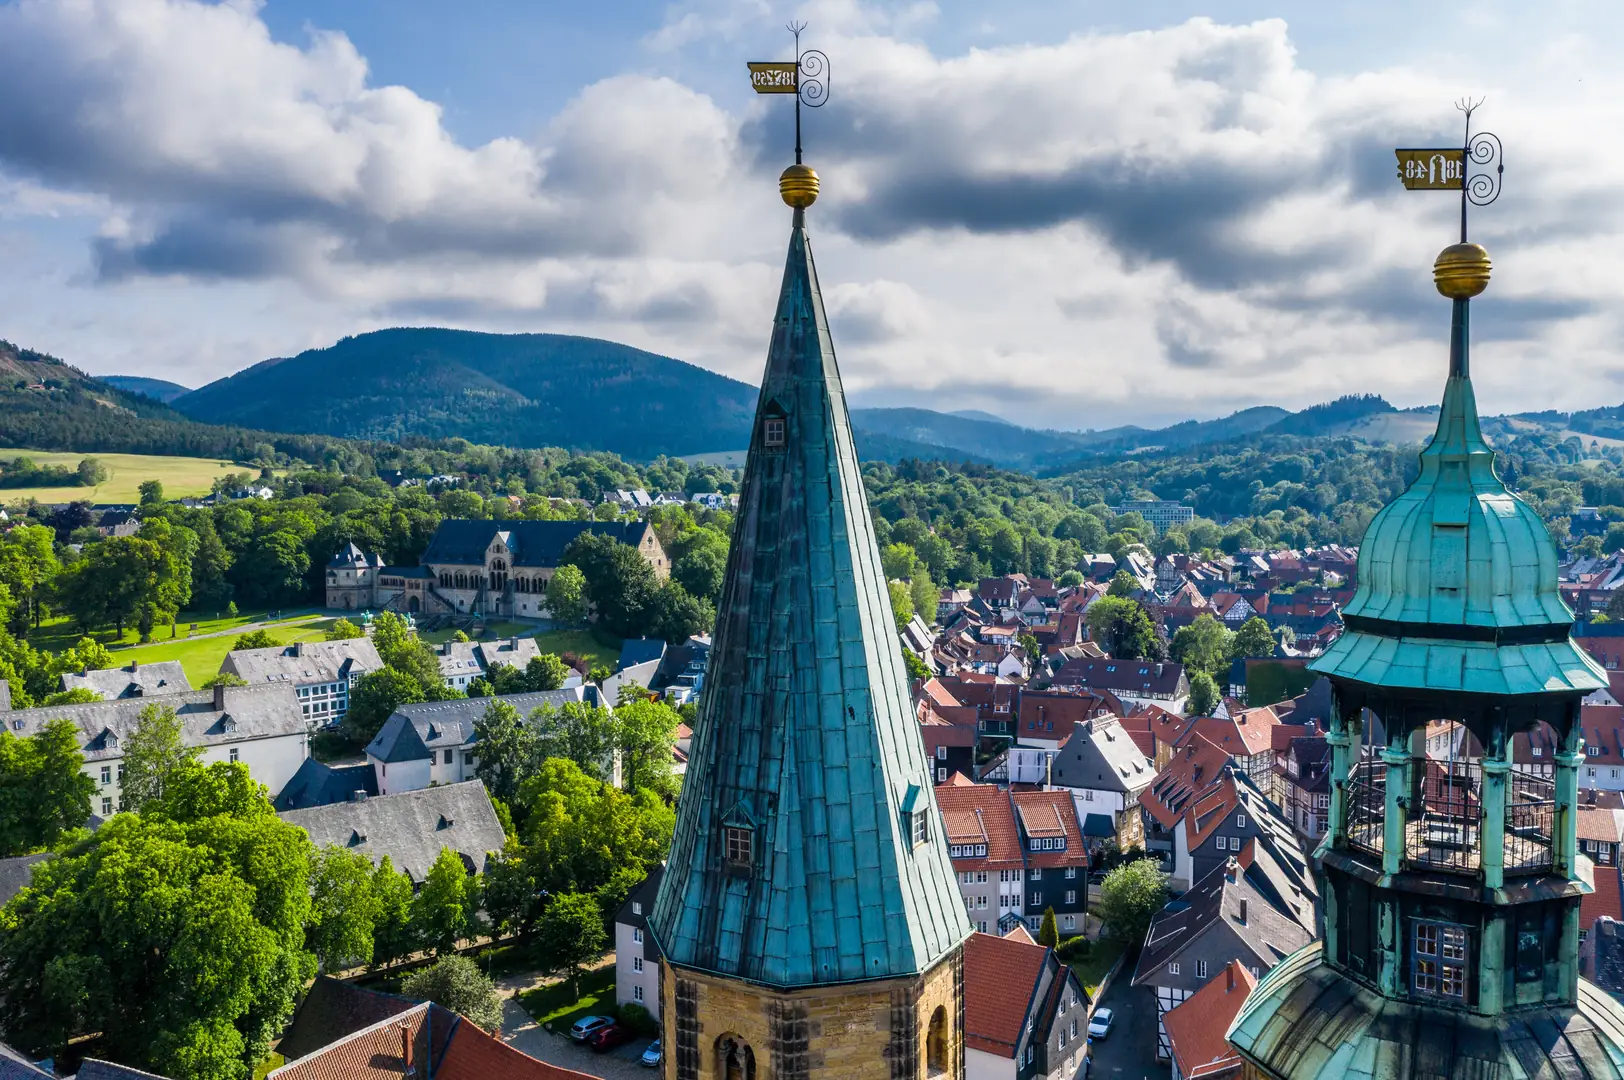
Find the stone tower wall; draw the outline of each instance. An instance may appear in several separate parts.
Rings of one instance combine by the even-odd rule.
[[[961,1078],[964,1074],[962,949],[956,949],[931,969],[918,977],[786,992],[663,964],[661,983],[665,1080],[727,1080],[715,1046],[726,1033],[740,1038],[753,1050],[754,1080],[813,1080],[818,1077],[863,1080],[925,1080],[937,1077]],[[939,1007],[946,1011],[943,1070],[930,1070],[927,1045],[931,1019]]]

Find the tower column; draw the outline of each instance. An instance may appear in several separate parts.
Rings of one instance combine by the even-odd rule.
[[[1347,717],[1343,715],[1339,702],[1333,700],[1330,729],[1325,738],[1332,752],[1330,798],[1326,836],[1323,843],[1326,848],[1344,848],[1347,842],[1347,801],[1346,782],[1351,766],[1351,738],[1349,734]]]
[[[1555,756],[1555,805],[1553,825],[1553,872],[1570,880],[1578,880],[1578,870],[1576,854],[1576,814],[1578,783],[1578,770],[1585,758],[1577,748],[1566,748]],[[1570,744],[1583,738],[1576,724]]]
[[[1504,885],[1504,844],[1507,802],[1507,779],[1511,766],[1503,746],[1497,752],[1491,751],[1481,759],[1482,776],[1480,861],[1485,888],[1498,889]]]
[[[1403,746],[1404,736],[1389,732],[1389,745],[1381,752],[1381,758],[1387,767],[1384,822],[1383,871],[1384,875],[1396,875],[1401,871],[1409,821],[1410,795],[1409,785],[1411,762],[1411,753]]]

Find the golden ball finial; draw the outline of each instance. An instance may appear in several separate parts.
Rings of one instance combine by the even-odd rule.
[[[781,175],[779,185],[782,199],[789,206],[796,209],[805,209],[814,203],[819,193],[819,180],[815,171],[807,165],[797,163],[788,167]]]
[[[1491,268],[1490,258],[1485,248],[1475,243],[1453,244],[1442,251],[1435,261],[1434,278],[1437,290],[1444,296],[1453,299],[1466,300],[1483,293],[1489,281]]]

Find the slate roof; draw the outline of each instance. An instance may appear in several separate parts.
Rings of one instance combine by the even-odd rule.
[[[1614,918],[1604,918],[1592,924],[1587,924],[1590,934],[1583,948],[1594,956],[1593,964],[1588,976],[1595,985],[1615,995],[1624,993],[1624,924]]]
[[[335,766],[307,757],[281,791],[274,797],[273,804],[277,811],[311,808],[350,800],[356,791],[363,791],[369,796],[376,796],[378,792],[376,770],[369,764]]]
[[[472,780],[458,783],[282,813],[282,819],[305,829],[316,847],[335,846],[367,855],[376,864],[387,854],[396,869],[408,873],[414,882],[422,882],[443,847],[455,850],[474,871],[483,873],[489,852],[502,850],[506,839],[482,781]]]
[[[1042,945],[1028,944],[1017,939],[976,932],[971,935],[964,947],[964,1011],[965,1043],[969,1047],[1006,1058],[1015,1058],[1029,1016],[1036,1003],[1047,964],[1049,950]]]
[[[1137,695],[1177,696],[1184,673],[1183,666],[1177,663],[1141,660],[1089,659],[1070,660],[1054,674],[1054,685],[1071,685],[1107,689],[1119,694]]]
[[[658,638],[651,639],[645,637],[624,640],[617,668],[622,669],[635,666],[642,663],[662,660],[666,650],[666,643]]]
[[[67,673],[61,675],[61,689],[66,690],[81,688],[91,690],[104,699],[145,696],[191,691],[192,688],[179,661],[146,662],[135,662],[119,668]]]
[[[664,873],[664,865],[662,864],[651,871],[637,887],[633,889],[616,913],[613,921],[636,927],[645,927],[654,905]]]
[[[381,668],[383,663],[370,639],[364,637],[336,641],[296,642],[288,645],[263,648],[231,650],[221,665],[220,672],[234,674],[251,684],[267,682],[285,682],[296,685],[347,680]]]
[[[557,690],[408,704],[397,707],[366,749],[367,756],[387,763],[426,759],[439,749],[461,747],[475,742],[475,725],[493,701],[502,701],[512,705],[523,717],[544,706],[558,707],[595,698],[595,693],[578,686]]]
[[[27,1057],[4,1043],[0,1043],[0,1080],[54,1080],[52,1074],[39,1068]]]
[[[289,1062],[306,1056],[355,1032],[412,1009],[421,1003],[402,996],[364,988],[324,975],[318,975],[297,1008],[276,1048]]]
[[[1054,784],[1065,787],[1116,791],[1132,797],[1154,780],[1154,768],[1119,721],[1114,718],[1100,718],[1076,726],[1072,734],[1060,747],[1051,767],[1051,779]]]
[[[651,527],[644,521],[610,522],[448,519],[441,522],[419,560],[419,565],[484,565],[486,550],[499,533],[506,534],[504,540],[510,551],[512,568],[557,568],[569,543],[582,533],[604,535],[631,546],[640,546]]]
[[[85,1058],[71,1080],[167,1080],[163,1076],[124,1065],[91,1058]]]
[[[851,428],[801,211],[796,211],[711,650],[668,866],[650,928],[670,962],[781,987],[803,987],[919,973],[948,956],[971,932],[945,841],[934,829],[916,846],[906,831],[905,807],[938,820]],[[721,867],[724,821],[755,830],[757,858],[741,876]],[[783,444],[766,445],[770,422]]]
[[[1154,917],[1133,977],[1133,985],[1157,985],[1167,966],[1194,942],[1219,925],[1225,926],[1247,947],[1260,969],[1269,968],[1313,940],[1312,932],[1304,929],[1298,922],[1275,909],[1246,876],[1237,859],[1231,858],[1216,866],[1176,902],[1168,905]]]
[[[158,703],[174,708],[183,725],[183,738],[188,746],[211,746],[306,733],[308,727],[292,685],[221,687],[209,690],[142,698],[127,698],[83,704],[55,706],[0,712],[0,725],[19,737],[34,734],[53,718],[63,717],[73,722],[80,730],[80,748],[87,762],[120,758],[123,744],[137,727],[140,712],[149,704]]]
[[[356,544],[350,542],[338,551],[328,563],[328,567],[334,569],[361,569],[381,566],[381,561],[376,555],[363,552]]]
[[[1177,1066],[1177,1074],[1185,1080],[1196,1080],[1239,1068],[1243,1059],[1225,1041],[1225,1033],[1258,981],[1246,967],[1237,961],[1231,961],[1195,993],[1165,1015],[1163,1021]]]
[[[447,678],[482,674],[497,666],[505,665],[524,670],[532,660],[540,656],[542,652],[535,638],[514,636],[487,642],[468,642],[446,641],[435,648],[442,676]]]
[[[50,852],[0,859],[0,908],[31,883],[34,865],[52,856]]]

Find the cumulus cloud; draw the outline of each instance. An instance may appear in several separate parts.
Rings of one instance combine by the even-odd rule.
[[[1393,178],[1391,146],[1458,139],[1447,103],[1460,88],[1421,68],[1390,68],[1326,77],[1303,67],[1285,22],[1227,25],[1207,19],[1131,33],[1082,33],[1002,48],[932,49],[936,5],[819,0],[805,9],[835,62],[833,101],[807,118],[809,158],[825,179],[811,220],[846,383],[872,400],[989,408],[1045,426],[1104,426],[1134,416],[1208,415],[1261,401],[1300,405],[1348,391],[1379,390],[1406,404],[1437,392],[1445,315],[1426,278],[1431,256],[1451,237],[1450,197],[1403,194]],[[784,162],[791,111],[783,99],[714,99],[683,82],[684,57],[723,41],[736,51],[770,12],[757,0],[702,0],[678,7],[642,44],[665,73],[625,73],[584,86],[540,128],[466,146],[449,132],[440,106],[409,87],[378,84],[353,42],[331,29],[295,44],[274,40],[253,4],[166,0],[12,0],[0,17],[0,220],[30,222],[76,215],[96,222],[85,242],[94,281],[73,302],[126,312],[112,297],[230,297],[250,348],[281,354],[377,323],[429,320],[496,329],[553,329],[615,337],[752,380],[759,375],[787,224],[770,180]],[[1617,125],[1621,82],[1595,45],[1562,39],[1502,75],[1520,89],[1548,86],[1555,72],[1586,71],[1589,82],[1555,113],[1546,97],[1498,91],[1488,116],[1514,149],[1506,198],[1473,227],[1492,247],[1500,274],[1478,318],[1480,400],[1496,408],[1588,404],[1589,385],[1615,386],[1617,321],[1611,305],[1624,160],[1592,133]],[[1567,376],[1525,386],[1529,357],[1550,353]],[[184,355],[185,320],[175,316],[152,356]],[[56,351],[106,341],[75,327]],[[217,331],[192,353],[221,363]]]

